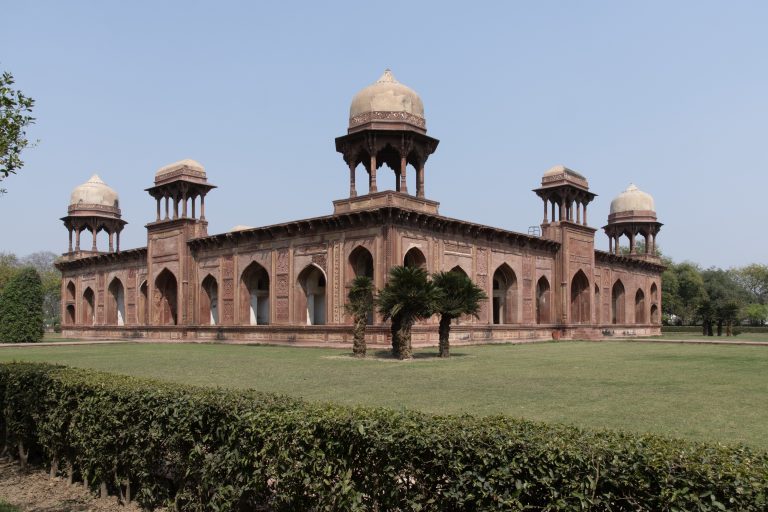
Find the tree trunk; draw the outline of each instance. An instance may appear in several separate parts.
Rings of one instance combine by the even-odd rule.
[[[399,335],[401,327],[401,323],[399,319],[392,318],[391,323],[392,352],[393,357],[400,358],[400,342]]]
[[[400,328],[398,333],[399,351],[398,358],[402,360],[408,359],[412,359],[411,330],[414,322],[406,320],[401,322]]]
[[[29,450],[25,450],[24,447],[23,441],[19,441],[18,446],[18,451],[20,462],[21,470],[26,472],[29,453]]]
[[[450,357],[450,346],[449,341],[450,329],[452,318],[447,315],[441,315],[439,323],[439,356],[442,358],[446,358]]]
[[[732,323],[730,320],[726,322],[726,336],[732,336]]]
[[[49,475],[51,479],[55,478],[57,476],[58,470],[58,458],[54,457],[53,457],[51,462],[50,475]]]
[[[713,336],[713,330],[712,323],[714,323],[710,320],[707,320],[706,323],[706,335],[709,336]]]
[[[354,319],[353,334],[353,354],[357,357],[361,358],[366,356],[366,343],[365,339],[366,319],[365,315]]]
[[[707,323],[708,322],[704,321],[702,323],[702,336],[707,336]]]
[[[717,336],[722,336],[723,321],[722,320],[718,320],[717,323]]]

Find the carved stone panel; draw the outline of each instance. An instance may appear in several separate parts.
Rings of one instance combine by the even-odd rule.
[[[232,255],[228,255],[223,258],[222,263],[222,294],[221,298],[223,317],[223,324],[230,325],[234,323],[234,259]]]
[[[276,271],[278,274],[285,273],[287,274],[289,271],[289,253],[288,249],[280,249],[277,253],[277,258]]]
[[[477,271],[478,275],[488,275],[488,250],[481,248],[477,248]]]

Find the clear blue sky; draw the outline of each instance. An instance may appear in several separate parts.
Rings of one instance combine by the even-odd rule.
[[[67,251],[67,233],[58,218],[66,214],[70,190],[96,173],[119,192],[125,220],[122,248],[145,246],[144,224],[154,219],[154,201],[142,190],[151,185],[157,167],[188,157],[205,164],[210,181],[219,186],[205,202],[211,235],[239,224],[257,226],[331,213],[331,201],[348,194],[348,171],[332,140],[346,131],[350,99],[358,90],[376,80],[386,67],[423,97],[429,133],[442,141],[427,165],[426,196],[441,202],[441,214],[522,232],[541,221],[541,201],[531,192],[549,166],[561,163],[586,175],[597,198],[590,208],[590,224],[603,227],[611,199],[632,182],[653,195],[663,227],[657,241],[669,257],[725,267],[768,261],[768,205],[768,4],[764,2],[611,2],[384,2],[23,2],[1,1],[0,68],[13,72],[22,91],[35,98],[37,123],[29,133],[41,143],[26,153],[26,168],[1,184],[10,191],[0,198],[1,249],[21,255],[40,250]],[[393,174],[380,172],[379,188],[393,188]],[[607,237],[599,230],[596,247],[607,249]]]

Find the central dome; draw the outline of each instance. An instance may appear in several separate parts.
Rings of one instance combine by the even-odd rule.
[[[396,80],[388,68],[375,83],[363,89],[354,96],[350,108],[350,128],[374,120],[387,120],[412,123],[424,129],[425,126],[424,109],[422,101],[418,94],[412,89],[402,84]]]

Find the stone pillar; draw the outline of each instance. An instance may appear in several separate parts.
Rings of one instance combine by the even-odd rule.
[[[202,194],[201,197],[201,209],[200,220],[205,220],[205,201],[204,203],[205,194]]]
[[[407,185],[407,174],[406,176],[407,168],[407,160],[405,156],[401,156],[401,160],[400,177],[398,191],[408,194]]]
[[[158,223],[161,219],[161,198],[159,197],[156,198],[157,206],[157,216],[156,220]]]
[[[177,219],[179,216],[179,200],[178,196],[174,195],[173,198],[173,219]]]
[[[575,203],[576,207],[576,223],[579,224],[581,223],[581,204],[578,202]]]
[[[416,171],[417,175],[417,197],[421,198],[425,198],[424,183],[424,163],[420,163]]]
[[[356,178],[355,173],[356,165],[353,163],[349,163],[350,179],[350,198],[357,196],[355,181]]]
[[[114,252],[113,239],[113,232],[110,231],[108,234],[108,238],[109,242],[108,246],[108,250],[110,253]]]
[[[120,231],[118,231],[116,235],[116,250],[119,254],[120,250]]]
[[[552,222],[555,222],[556,220],[556,203],[553,201],[551,201],[551,216]]]
[[[80,250],[80,240],[81,230],[78,226],[75,231],[76,241],[75,250],[79,252]]]
[[[559,215],[559,219],[560,221],[567,220],[567,212],[566,207],[565,198],[561,198],[560,208]]]
[[[92,247],[92,251],[96,252],[97,250],[97,229],[94,227],[92,227],[93,240]]]
[[[548,209],[547,200],[545,199],[543,199],[544,210],[543,211],[543,222],[544,224],[548,223],[548,216],[547,218]]]
[[[583,206],[583,225],[586,226],[587,226],[587,208],[588,204],[586,202]]]
[[[69,239],[68,248],[68,252],[71,253],[73,252],[73,240],[72,231],[73,231],[71,227],[68,228]]]
[[[369,183],[369,194],[376,193],[377,191],[376,165],[376,157],[374,153],[370,158]]]
[[[165,215],[164,219],[167,220],[169,220],[169,197],[166,193],[164,196],[165,200]]]
[[[636,254],[636,245],[635,247],[636,241],[635,239],[636,235],[634,231],[630,237],[630,247],[629,254],[632,255]]]
[[[196,196],[192,196],[191,205],[191,216],[194,220],[196,217]]]
[[[613,237],[611,236],[609,236],[609,251],[608,249],[609,254],[612,254],[613,252]]]
[[[182,218],[186,218],[187,216],[187,199],[186,190],[182,195]]]

